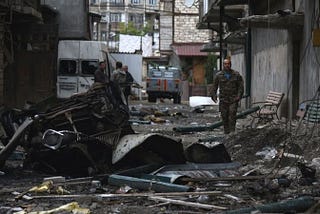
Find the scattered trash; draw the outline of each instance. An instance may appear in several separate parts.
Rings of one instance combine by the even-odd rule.
[[[131,187],[127,185],[124,185],[122,186],[118,189],[117,189],[116,193],[119,194],[124,194],[129,193],[133,191],[133,187],[132,189]]]
[[[20,207],[15,207],[1,206],[0,209],[0,213],[14,213],[19,212],[24,210]]]
[[[41,185],[33,187],[32,188],[28,190],[28,192],[43,193],[45,192],[50,193],[50,192],[53,187],[53,183],[50,179],[49,181],[46,181],[41,184]]]
[[[275,148],[269,147],[264,147],[262,150],[262,151],[257,152],[256,155],[258,156],[262,156],[263,158],[263,159],[267,160],[271,160],[275,158],[277,154],[277,150]]]
[[[219,104],[218,102],[216,103],[213,101],[211,97],[199,96],[190,96],[189,99],[189,104],[191,107],[208,106],[218,105]]]
[[[48,214],[55,213],[70,212],[80,214],[90,214],[90,210],[86,208],[81,208],[77,202],[72,202],[65,205],[63,205],[57,208],[45,211],[38,211],[30,212],[22,211],[15,213],[18,214]]]
[[[163,182],[159,181],[143,179],[132,177],[113,174],[108,177],[108,184],[117,186],[121,186],[125,184],[130,186],[130,187],[142,190],[153,190],[157,192],[187,192],[191,190],[191,188],[187,186],[180,185]]]

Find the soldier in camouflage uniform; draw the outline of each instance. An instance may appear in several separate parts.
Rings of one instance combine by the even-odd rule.
[[[219,111],[220,111],[224,127],[224,134],[228,134],[235,131],[236,117],[237,110],[238,104],[243,94],[244,90],[244,85],[242,76],[238,72],[231,69],[231,59],[225,59],[223,63],[223,70],[217,73],[214,80],[213,87],[211,93],[211,97],[214,102],[217,102],[217,91],[219,86]]]

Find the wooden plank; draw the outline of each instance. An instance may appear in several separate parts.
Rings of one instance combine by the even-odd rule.
[[[270,90],[268,96],[267,94],[266,102],[268,102],[276,105],[276,106],[280,105],[281,102],[284,94],[282,93],[271,91]]]
[[[119,194],[91,194],[65,195],[37,195],[30,197],[33,199],[51,199],[58,198],[56,199],[67,198],[120,198],[139,197],[143,197],[162,196],[171,197],[178,196],[182,196],[203,195],[220,195],[223,193],[220,191],[206,191],[204,192],[176,192],[156,193],[149,193],[151,192],[139,193]]]
[[[205,204],[190,202],[183,201],[179,200],[169,199],[161,197],[157,197],[153,196],[154,197],[149,197],[150,200],[165,202],[168,202],[174,204],[186,206],[192,207],[205,209],[210,210],[214,209],[225,210],[228,208],[220,206]]]

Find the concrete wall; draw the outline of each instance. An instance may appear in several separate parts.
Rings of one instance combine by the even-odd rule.
[[[239,72],[240,72],[245,81],[246,77],[246,66],[245,55],[243,51],[240,52],[235,52],[231,54],[232,68],[233,69]]]
[[[301,50],[300,59],[301,63],[300,68],[300,89],[299,98],[300,102],[304,100],[310,99],[314,97],[320,85],[320,70],[319,72],[320,64],[320,47],[313,47],[312,36],[312,30],[318,28],[316,27],[317,21],[317,16],[319,16],[319,4],[314,1],[304,1],[305,15],[305,21],[303,33],[303,40],[301,46]]]
[[[41,4],[50,6],[57,9],[59,13],[59,38],[68,39],[90,39],[88,17],[89,8],[88,7],[88,2],[85,0],[59,1],[61,0],[41,0]]]
[[[231,53],[232,69],[233,69],[237,71],[242,75],[244,82],[245,85],[244,86],[246,90],[246,83],[248,80],[246,76],[246,66],[245,55],[244,50],[239,51],[239,50],[235,51],[232,51]],[[245,98],[243,100],[242,98],[240,108],[243,109],[244,109],[247,107]],[[244,95],[248,94],[247,93],[245,90]]]
[[[292,60],[292,53],[290,37],[287,30],[257,28],[253,28],[252,31],[252,65],[251,96],[252,102],[263,101],[270,90],[281,92],[285,93],[285,98],[280,109],[280,116],[287,116],[289,112],[285,110],[289,108],[286,103],[288,102],[288,94],[291,94],[291,84]]]

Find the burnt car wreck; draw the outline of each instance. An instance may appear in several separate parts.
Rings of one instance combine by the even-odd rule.
[[[25,154],[22,166],[47,173],[77,176],[110,173],[149,164],[182,164],[188,161],[185,157],[182,141],[173,137],[155,133],[135,133],[129,122],[130,114],[129,109],[119,85],[110,82],[105,84],[95,84],[88,92],[75,95],[65,100],[57,102],[50,106],[46,105],[45,111],[39,111],[39,105],[35,105],[28,109],[23,110],[11,109],[3,109],[1,113],[1,141],[4,146],[0,151],[0,169],[4,166],[7,160],[17,147],[22,147]]]
[[[26,153],[26,157],[24,161],[24,165],[38,168],[55,173],[61,173],[82,174],[90,172],[102,172],[111,171],[112,147],[117,140],[124,135],[134,133],[128,122],[129,116],[128,107],[119,86],[112,83],[94,85],[88,92],[75,95],[68,99],[55,103],[44,112],[40,112],[33,107],[26,110],[4,109],[1,114],[1,141],[4,147],[0,152],[0,166],[3,167],[7,159],[18,146],[22,146]]]

